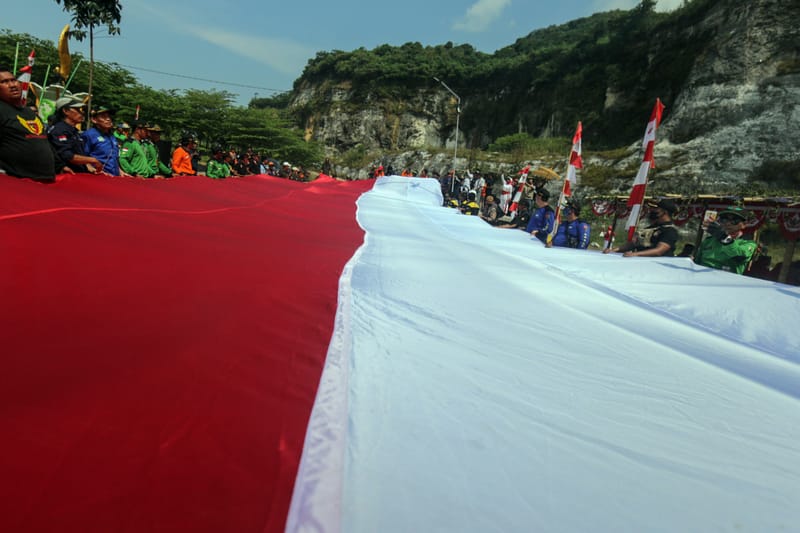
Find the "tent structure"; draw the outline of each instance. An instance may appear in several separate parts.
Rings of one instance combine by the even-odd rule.
[[[686,258],[626,258],[594,252],[546,248],[522,232],[497,228],[442,207],[436,181],[388,176],[373,182],[345,183],[324,179],[307,184],[257,176],[221,182],[196,178],[155,181],[69,176],[48,187],[25,180],[0,179],[0,219],[3,373],[0,425],[5,436],[0,472],[4,481],[0,523],[3,530],[50,531],[506,531],[792,531],[800,521],[800,335],[795,328],[800,311],[799,288],[699,267]]]

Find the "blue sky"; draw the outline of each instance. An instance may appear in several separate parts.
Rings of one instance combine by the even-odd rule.
[[[467,43],[488,54],[537,29],[612,9],[629,9],[637,4],[639,0],[449,0],[445,2],[415,0],[387,3],[376,0],[301,1],[283,0],[272,2],[241,0],[226,7],[223,2],[206,0],[187,2],[164,0],[122,0],[121,36],[97,38],[95,49],[96,59],[125,66],[144,84],[157,88],[226,90],[237,95],[237,103],[244,105],[255,95],[265,96],[290,89],[308,61],[319,51],[340,50],[348,51],[361,47],[371,49],[381,44],[399,45],[415,41],[427,45]],[[54,41],[71,17],[53,0],[34,0],[30,2],[14,2],[5,8],[0,27]],[[663,11],[676,8],[682,0],[658,0],[658,9]],[[72,40],[69,49],[88,54],[88,45]],[[201,78],[252,86],[240,87],[188,78]],[[169,76],[158,72],[171,73],[187,77]]]

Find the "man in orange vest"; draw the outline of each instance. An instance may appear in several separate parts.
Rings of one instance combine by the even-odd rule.
[[[197,175],[192,165],[192,153],[196,147],[196,143],[194,138],[190,136],[186,136],[181,139],[180,144],[173,153],[172,158],[172,167],[173,175]]]

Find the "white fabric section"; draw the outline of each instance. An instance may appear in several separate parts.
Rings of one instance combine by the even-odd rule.
[[[492,228],[480,220],[438,206],[438,183],[432,180],[381,179],[359,202],[358,220],[367,232],[367,242],[352,266],[350,304],[338,310],[352,315],[337,320],[337,327],[350,326],[344,351],[349,374],[338,394],[346,396],[347,424],[340,424],[344,477],[317,477],[315,490],[341,502],[341,522],[299,523],[297,530],[363,532],[679,531],[684,532],[797,530],[800,516],[800,372],[800,289],[700,267],[685,258],[632,258],[559,248],[548,249],[521,231]],[[315,414],[331,397],[318,397]]]
[[[568,165],[567,175],[567,179],[571,184],[574,187],[577,183],[577,177],[576,168],[572,165]]]
[[[637,226],[639,218],[639,214],[641,210],[641,204],[636,204],[632,206],[627,220],[625,228],[627,230],[633,226]]]
[[[334,330],[306,434],[301,461],[297,474],[285,530],[289,532],[338,532],[341,519],[341,491],[344,463],[343,452],[346,442],[348,369],[349,359],[352,349],[352,311],[351,280],[353,267],[363,250],[363,245],[345,266],[339,282],[339,293]]]
[[[647,183],[647,178],[650,168],[650,161],[643,161],[641,164],[634,181],[633,186],[639,185]]]
[[[646,152],[648,144],[651,142],[655,142],[656,136],[657,125],[655,119],[652,119],[648,124],[646,130],[643,140],[642,147],[645,152]]]

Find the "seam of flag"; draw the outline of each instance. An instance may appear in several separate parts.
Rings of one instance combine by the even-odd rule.
[[[342,523],[342,496],[348,416],[348,388],[350,363],[353,346],[352,279],[353,271],[368,243],[369,237],[365,231],[364,241],[345,266],[339,281],[337,308],[333,331],[324,366],[305,437],[300,463],[296,477],[285,529],[287,533],[310,531],[321,533],[340,533]]]

